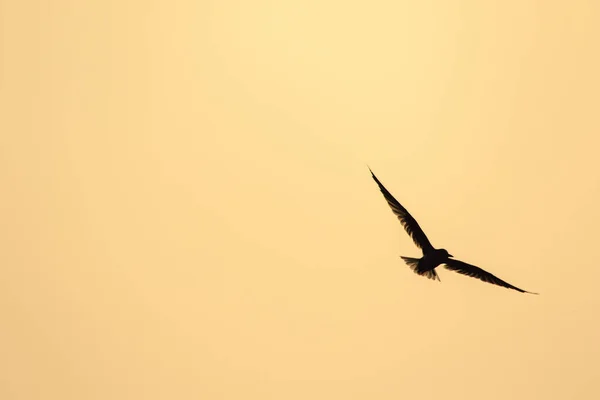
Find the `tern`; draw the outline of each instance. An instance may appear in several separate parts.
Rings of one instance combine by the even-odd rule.
[[[456,259],[443,248],[437,249],[433,247],[426,235],[417,222],[411,215],[393,196],[384,186],[369,167],[372,176],[378,186],[389,206],[417,247],[421,248],[423,255],[421,258],[416,258],[401,256],[407,265],[417,274],[431,279],[440,281],[439,277],[435,269],[442,264],[448,269],[464,275],[476,278],[482,281],[518,291],[522,293],[537,294],[537,293],[526,291],[510,284],[488,272],[478,267]]]

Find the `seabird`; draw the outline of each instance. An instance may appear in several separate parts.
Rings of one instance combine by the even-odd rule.
[[[421,258],[401,257],[405,262],[415,273],[433,280],[440,280],[435,268],[442,264],[448,269],[464,275],[476,278],[489,283],[516,290],[523,293],[539,294],[523,290],[508,283],[488,272],[476,266],[454,259],[452,255],[445,249],[437,249],[432,246],[429,240],[417,222],[410,214],[393,196],[383,185],[369,168],[373,178],[377,184],[392,211],[397,217],[407,233],[413,240],[416,246],[422,250],[423,255]]]

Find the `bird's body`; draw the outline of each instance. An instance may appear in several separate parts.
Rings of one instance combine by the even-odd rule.
[[[486,271],[480,268],[455,259],[447,250],[434,248],[425,234],[417,222],[408,212],[391,194],[371,171],[372,176],[377,184],[393,212],[397,217],[406,231],[413,240],[413,241],[422,251],[423,255],[421,258],[401,257],[414,272],[422,276],[435,280],[440,280],[435,269],[443,264],[446,268],[465,275],[477,278],[483,281],[508,288],[516,290],[523,293],[537,294],[520,289],[506,282]]]
[[[433,249],[435,250],[425,253],[424,253],[423,257],[419,259],[418,270],[424,272],[429,271],[434,269],[440,265],[445,263],[448,259],[449,255],[447,251],[443,249]]]

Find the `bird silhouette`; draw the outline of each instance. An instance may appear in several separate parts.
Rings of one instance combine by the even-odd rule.
[[[522,293],[537,294],[537,293],[526,291],[510,284],[488,272],[478,267],[453,258],[445,248],[437,249],[433,247],[426,235],[415,219],[411,215],[393,196],[378,179],[370,168],[369,169],[373,178],[377,184],[392,211],[397,217],[402,225],[417,247],[421,248],[423,255],[421,258],[401,257],[410,268],[419,275],[424,276],[430,279],[440,281],[439,277],[435,270],[438,266],[443,264],[446,268],[461,274],[479,279],[482,281],[518,291]]]

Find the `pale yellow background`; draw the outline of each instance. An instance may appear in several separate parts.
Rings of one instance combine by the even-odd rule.
[[[597,259],[600,221],[600,56],[599,1],[337,1],[331,0],[253,1],[43,1],[5,0],[0,3],[0,185],[0,399],[20,399],[600,399],[600,266]],[[419,254],[392,214],[368,173],[367,164],[419,221],[434,244],[540,296],[524,295],[443,270],[440,283],[417,277],[397,256]]]

